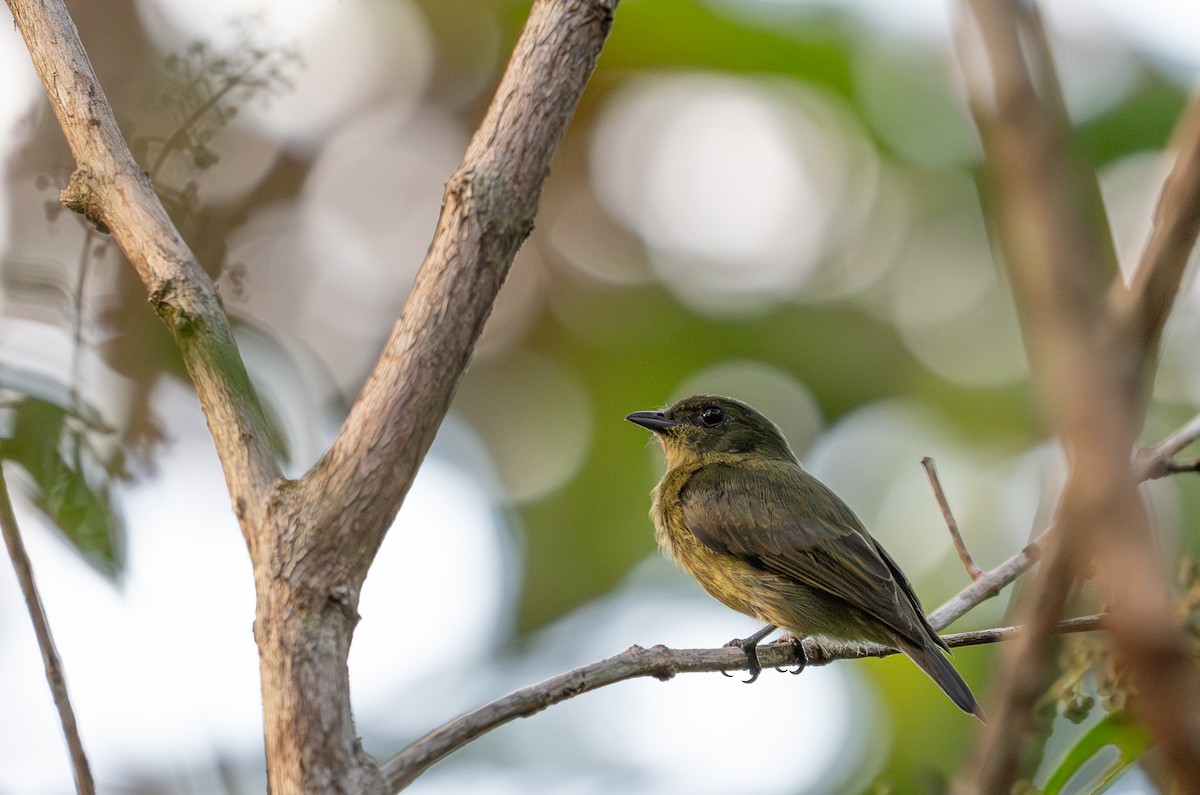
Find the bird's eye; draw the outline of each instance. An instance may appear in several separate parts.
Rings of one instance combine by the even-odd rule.
[[[703,409],[700,415],[701,422],[708,427],[714,427],[721,424],[726,418],[725,412],[720,408],[716,406],[710,406]]]

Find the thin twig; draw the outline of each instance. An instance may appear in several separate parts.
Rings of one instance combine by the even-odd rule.
[[[1022,627],[1003,627],[992,629],[969,631],[943,636],[949,646],[953,648],[973,646],[1012,640],[1022,631]],[[1069,634],[1096,631],[1106,629],[1104,613],[1061,620],[1056,629],[1056,634]]]
[[[672,649],[660,645],[647,649],[636,645],[612,657],[592,663],[515,692],[460,717],[431,732],[383,764],[382,769],[392,792],[403,789],[436,762],[494,728],[521,717],[528,717],[564,700],[628,679],[650,677],[665,681],[683,673],[745,670],[749,663],[743,650],[731,647],[708,649]],[[821,666],[837,660],[888,656],[896,653],[895,649],[872,644],[845,646],[823,645],[806,638],[802,644],[807,666]],[[1022,632],[1018,626],[951,634],[943,637],[950,647],[963,647],[1011,640]],[[799,662],[794,644],[784,641],[758,646],[758,655],[763,667],[789,666]],[[1086,632],[1103,628],[1103,615],[1095,615],[1063,621],[1059,626],[1058,632]]]
[[[980,576],[928,615],[931,625],[939,630],[947,626],[984,601],[996,595],[1041,559],[1045,544],[1054,529],[1052,525],[1039,533],[1020,551],[994,568],[981,572]],[[1156,474],[1161,470],[1164,475],[1175,472],[1194,472],[1200,470],[1200,460],[1187,462],[1172,462],[1170,458],[1200,436],[1200,415],[1197,415],[1153,448],[1142,451],[1134,465],[1134,475],[1138,483],[1163,475]]]
[[[983,575],[983,571],[976,565],[967,548],[938,477],[934,460],[927,456],[922,459],[921,463],[925,470],[932,489],[937,500],[959,556],[972,580],[977,580]]]
[[[27,607],[44,664],[47,679],[67,743],[76,784],[76,791],[81,795],[94,795],[95,786],[69,697],[61,661],[56,651],[48,622],[37,589],[31,565],[22,540],[9,495],[2,469],[0,469],[0,527]]]
[[[1045,543],[1053,531],[1053,525],[1040,533],[1017,553],[994,568],[984,572],[970,584],[927,616],[931,625],[939,631],[959,618],[984,601],[995,596],[1041,559]]]

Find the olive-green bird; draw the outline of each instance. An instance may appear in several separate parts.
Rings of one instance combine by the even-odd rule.
[[[659,545],[723,604],[769,624],[749,638],[730,642],[746,650],[753,681],[761,670],[754,647],[775,628],[787,629],[798,638],[808,636],[846,642],[872,642],[898,649],[914,661],[962,709],[983,719],[983,713],[968,686],[943,654],[950,650],[927,621],[915,591],[896,563],[837,495],[801,467],[778,427],[747,404],[724,396],[698,395],[682,400],[663,411],[639,411],[626,418],[654,432],[666,455],[667,472],[654,491],[651,512]]]

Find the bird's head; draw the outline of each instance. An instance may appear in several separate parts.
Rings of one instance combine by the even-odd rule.
[[[674,467],[697,460],[706,462],[718,457],[728,459],[742,458],[796,460],[779,428],[755,409],[736,399],[711,395],[696,395],[681,400],[662,411],[641,411],[630,414],[626,419],[652,431],[664,449],[669,467]]]

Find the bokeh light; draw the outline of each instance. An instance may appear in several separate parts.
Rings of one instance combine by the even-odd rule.
[[[553,359],[522,351],[506,359],[484,362],[473,368],[461,387],[454,407],[469,420],[486,444],[503,484],[502,498],[520,502],[542,497],[570,481],[582,466],[590,449],[595,419],[588,392],[579,378]]]
[[[350,666],[356,713],[380,730],[396,723],[393,699],[414,683],[440,678],[454,681],[467,673],[502,644],[510,631],[513,595],[520,578],[520,565],[500,512],[485,484],[492,478],[486,472],[482,447],[467,428],[451,421],[444,426],[435,447],[383,543],[362,592],[359,612],[362,617],[351,649]],[[467,448],[474,460],[454,460],[445,454]],[[443,640],[454,647],[453,661],[448,665],[446,655],[438,651]],[[398,609],[423,604],[426,609]]]
[[[1123,37],[1131,40],[1140,47],[1153,53],[1168,68],[1175,70],[1185,79],[1194,80],[1200,71],[1200,55],[1194,45],[1200,37],[1200,6],[1185,0],[1147,0],[1134,4],[1118,0],[1095,0],[1086,3],[1081,0],[1055,0],[1077,10],[1076,17],[1086,18],[1098,10],[1111,20],[1115,29],[1120,30]]]
[[[592,178],[598,195],[608,212],[636,231],[648,245],[652,264],[665,286],[685,302],[705,312],[722,314],[759,310],[797,292],[835,242],[854,234],[873,192],[876,164],[853,120],[831,97],[794,85],[682,73],[635,80],[611,100],[596,130],[591,155]]]

